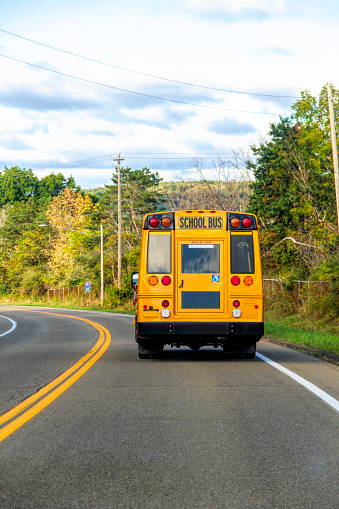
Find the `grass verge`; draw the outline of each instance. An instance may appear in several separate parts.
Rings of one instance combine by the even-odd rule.
[[[303,313],[292,314],[287,316],[278,316],[268,310],[265,314],[265,336],[269,338],[273,338],[289,344],[296,345],[307,348],[315,352],[309,351],[309,353],[317,354],[317,352],[328,352],[339,359],[339,323],[336,321],[329,322],[325,320],[313,318]]]
[[[291,347],[330,361],[339,364],[339,320],[329,322],[328,320],[312,317],[303,311],[293,314],[278,315],[276,311],[267,309],[265,312],[265,336],[268,340]],[[112,309],[108,307],[101,307],[98,301],[82,303],[75,301],[68,300],[64,301],[53,300],[47,301],[26,298],[18,299],[0,298],[0,304],[47,307],[102,311],[114,313],[120,313],[132,315],[135,314],[135,307],[129,302],[123,306]]]
[[[101,311],[113,313],[126,314],[131,315],[135,315],[135,307],[128,304],[123,307],[112,308],[106,307],[101,307],[100,303],[94,301],[92,304],[87,302],[85,305],[82,304],[77,301],[67,300],[63,301],[53,300],[46,301],[35,299],[16,299],[0,298],[0,305],[7,305],[30,306],[44,307],[66,309],[72,309],[97,311]]]

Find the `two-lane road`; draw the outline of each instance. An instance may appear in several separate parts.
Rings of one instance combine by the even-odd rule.
[[[0,414],[4,414],[41,389],[75,366],[73,373],[50,391],[56,391],[69,380],[69,386],[54,397],[37,413],[0,442],[0,509],[25,508],[246,508],[339,509],[339,412],[307,388],[258,357],[254,360],[227,360],[221,351],[204,349],[196,353],[188,349],[168,350],[161,359],[139,360],[133,336],[132,318],[128,316],[65,310],[34,309],[55,314],[33,313],[31,309],[1,306],[0,314]],[[339,368],[304,354],[261,342],[258,349],[261,354],[303,378],[335,400],[339,401]],[[24,403],[21,412],[0,426],[0,432],[28,410]],[[97,326],[70,316],[96,322]],[[77,374],[77,379],[72,382],[70,377]],[[92,357],[92,366],[86,365]]]

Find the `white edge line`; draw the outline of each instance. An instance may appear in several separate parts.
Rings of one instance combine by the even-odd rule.
[[[9,320],[12,324],[12,328],[4,333],[0,334],[0,337],[4,336],[10,333],[17,327],[17,323],[15,321],[8,317],[1,315],[0,314],[0,318],[3,318]]]
[[[269,364],[293,379],[299,383],[328,404],[337,411],[339,412],[339,401],[334,398],[323,391],[313,384],[309,382],[305,379],[296,374],[272,360],[261,354],[257,352],[256,355],[258,357]],[[90,313],[97,314],[103,314],[108,315],[112,317],[116,316],[123,317],[134,318],[135,315],[121,314],[90,310],[82,310],[70,309],[70,310]],[[0,337],[5,335],[11,332],[15,329],[17,325],[15,321],[7,317],[0,315],[2,317],[11,321],[13,325],[10,330],[0,335]],[[64,310],[69,308],[48,308],[51,309],[62,309]]]
[[[309,382],[305,379],[270,359],[261,354],[257,352],[256,356],[282,372],[293,379],[306,388],[314,394],[320,398],[337,411],[339,412],[339,401],[334,398],[313,384]]]

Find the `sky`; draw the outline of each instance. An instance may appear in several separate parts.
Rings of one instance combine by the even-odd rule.
[[[109,184],[119,153],[122,159],[121,165],[137,169],[146,167],[158,172],[164,181],[197,178],[191,167],[197,159],[207,171],[219,160],[234,161],[234,153],[241,151],[246,153],[263,138],[267,138],[271,124],[292,113],[291,107],[304,89],[316,96],[327,82],[339,88],[339,68],[335,58],[338,39],[339,4],[337,0],[158,0],[95,0],[29,0],[1,0],[0,8],[0,168],[15,166],[30,168],[40,178],[50,173],[62,172],[66,177],[72,175],[82,188],[100,187]]]

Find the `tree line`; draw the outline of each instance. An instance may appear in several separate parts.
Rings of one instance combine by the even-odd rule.
[[[123,287],[119,292],[116,288],[117,266],[117,170],[113,171],[111,182],[102,189],[90,191],[82,191],[72,177],[66,178],[60,173],[48,175],[40,179],[29,169],[16,167],[5,168],[0,174],[0,292],[7,293],[19,288],[24,292],[42,294],[49,288],[78,285],[90,280],[99,286],[100,276],[100,225],[104,224],[104,268],[105,284],[113,302],[116,295],[120,298],[130,298],[129,274],[138,268],[142,221],[144,214],[158,210],[200,209],[235,210],[255,213],[259,219],[264,273],[266,277],[281,277],[293,279],[324,279],[337,282],[339,271],[339,244],[327,93],[325,85],[317,98],[305,90],[292,107],[294,115],[283,118],[271,125],[267,136],[250,148],[248,153],[234,152],[232,161],[216,160],[212,168],[205,169],[203,160],[193,160],[188,178],[174,182],[163,182],[158,173],[151,172],[148,168],[134,169],[127,167],[121,169],[122,195],[123,257]],[[335,108],[339,111],[339,91],[332,87]]]

